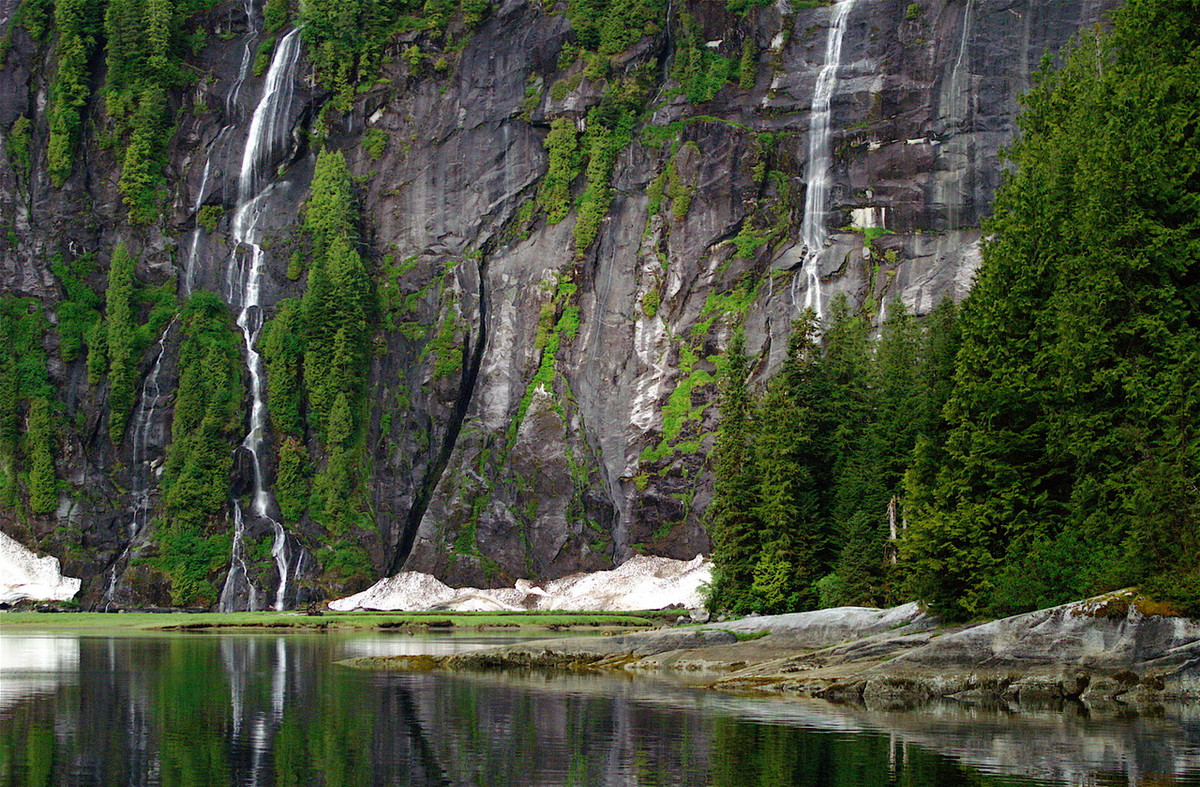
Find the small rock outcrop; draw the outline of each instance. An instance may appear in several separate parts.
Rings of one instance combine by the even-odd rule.
[[[534,666],[621,670],[644,673],[665,670],[695,674],[698,684],[727,692],[808,696],[880,709],[906,708],[941,700],[962,704],[1032,708],[1061,707],[1066,701],[1144,709],[1165,702],[1200,699],[1200,622],[1154,613],[1136,592],[1127,591],[990,622],[947,628],[912,604],[891,609],[843,608],[751,618],[682,629],[643,632],[612,637],[544,640],[420,662],[420,668],[468,669]],[[413,662],[402,658],[390,663],[396,669],[413,668]],[[389,666],[385,659],[366,666]]]

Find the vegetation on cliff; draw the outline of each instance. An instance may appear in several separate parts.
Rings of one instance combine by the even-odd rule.
[[[1016,166],[997,196],[978,279],[953,328],[948,310],[917,328],[907,316],[893,312],[875,349],[868,350],[864,324],[836,308],[821,346],[820,361],[800,377],[821,388],[822,447],[808,459],[774,449],[777,424],[795,418],[793,401],[781,396],[789,365],[761,401],[756,439],[747,440],[743,404],[746,364],[736,340],[728,352],[716,498],[710,510],[719,572],[712,603],[737,609],[766,609],[914,597],[947,619],[1008,615],[1135,584],[1193,614],[1200,613],[1200,442],[1197,438],[1200,354],[1200,82],[1200,4],[1135,0],[1115,15],[1111,34],[1085,34],[1058,69],[1048,62],[1024,103],[1020,138],[1009,153]],[[825,537],[823,558],[781,549],[768,496],[782,491],[769,467],[759,466],[756,484],[733,484],[727,465],[734,454],[759,462],[785,460],[793,488],[808,473],[827,479],[823,503],[813,509]],[[806,490],[788,490],[789,538],[807,540],[814,514],[805,514]],[[763,583],[760,574],[765,563],[788,581]],[[901,495],[905,528],[896,534],[896,509]],[[805,430],[793,428],[786,436],[799,441]]]

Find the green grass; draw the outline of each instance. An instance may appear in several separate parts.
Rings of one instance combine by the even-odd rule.
[[[326,612],[321,615],[307,615],[301,612],[171,613],[105,613],[93,612],[63,613],[16,612],[0,613],[0,627],[10,628],[141,631],[226,629],[377,629],[398,628],[465,629],[502,628],[556,630],[569,628],[634,627],[656,626],[675,619],[679,610],[627,613],[551,612]]]

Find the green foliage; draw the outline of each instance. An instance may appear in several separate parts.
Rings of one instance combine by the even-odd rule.
[[[7,338],[0,350],[0,505],[13,508],[17,500],[18,443],[23,451],[21,466],[29,473],[30,505],[38,513],[44,513],[51,495],[57,505],[57,496],[54,490],[53,447],[54,434],[49,403],[54,401],[54,391],[48,380],[44,342],[49,326],[38,301],[6,295],[0,297],[0,334]],[[29,412],[26,428],[21,430],[22,410]],[[38,414],[31,411],[40,407]]]
[[[631,141],[634,118],[632,111],[615,100],[603,102],[589,111],[587,128],[582,145],[588,156],[586,171],[587,185],[580,199],[578,218],[574,230],[575,249],[581,253],[591,246],[598,234],[601,221],[607,212],[612,200],[611,176],[617,155]]]
[[[275,495],[285,522],[299,522],[308,504],[311,470],[307,451],[299,440],[289,436],[282,440],[279,450],[279,460],[274,488]]]
[[[554,225],[566,218],[570,210],[570,186],[578,176],[581,165],[579,151],[578,133],[572,120],[568,118],[557,118],[551,121],[551,129],[545,140],[545,145],[549,159],[548,168],[538,192],[538,205],[547,213],[547,221]]]
[[[730,12],[744,16],[748,14],[751,9],[757,7],[766,7],[772,4],[769,0],[726,0],[726,7]]]
[[[277,315],[264,326],[261,340],[261,351],[265,361],[268,384],[267,400],[268,412],[273,426],[278,433],[300,437],[304,431],[303,409],[304,391],[302,375],[304,354],[301,303],[295,299],[285,299],[279,302]]]
[[[667,5],[663,0],[569,0],[567,10],[567,15],[582,47],[606,56],[619,54],[637,42],[645,35],[655,35],[665,26]]]
[[[85,280],[95,271],[95,254],[88,254],[67,263],[60,255],[50,267],[58,278],[64,291],[64,298],[57,304],[58,331],[60,338],[60,357],[65,363],[73,362],[81,353],[85,344],[89,344],[89,332],[100,319],[101,299]]]
[[[689,211],[697,186],[695,182],[686,182],[679,170],[677,163],[679,155],[678,153],[667,166],[667,188],[666,192],[672,203],[672,215],[678,221],[685,219]],[[680,150],[690,150],[692,161],[701,161],[699,147],[693,142],[688,142]]]
[[[8,158],[17,173],[27,182],[30,176],[31,168],[31,154],[30,150],[31,138],[31,120],[26,116],[22,115],[15,119],[6,136]]]
[[[656,315],[661,304],[661,291],[656,288],[648,291],[643,297],[641,306],[643,314],[648,318],[652,318]]]
[[[238,335],[225,304],[212,293],[198,292],[189,299],[181,313],[183,335],[179,353],[179,377],[172,426],[172,440],[166,455],[163,478],[165,520],[155,530],[157,553],[149,562],[171,579],[172,604],[184,606],[209,606],[218,599],[212,579],[225,564],[230,548],[228,531],[221,526],[224,508],[229,498],[234,445],[241,427],[242,379]]]
[[[387,132],[379,128],[372,128],[363,138],[362,146],[372,160],[377,160],[381,158],[386,149],[387,143],[389,138]]]
[[[914,2],[907,5],[905,13],[905,19],[909,21],[913,21],[919,18],[921,14],[921,6],[917,3]]]
[[[24,27],[34,41],[42,41],[51,29],[54,1],[50,0],[22,0],[17,8],[12,20],[12,25]]]
[[[106,346],[108,359],[109,395],[109,435],[114,445],[120,445],[134,403],[138,366],[134,305],[134,293],[136,282],[134,276],[136,262],[122,242],[113,251],[108,274],[108,284],[105,296],[105,307],[107,331]]]
[[[419,0],[306,0],[300,4],[299,21],[304,39],[319,82],[334,93],[334,105],[340,110],[348,109],[356,88],[361,84],[371,84],[380,71],[385,47],[396,33],[418,26],[424,26],[436,35],[444,31],[455,6],[453,0],[430,0],[423,5]],[[464,4],[464,13],[471,15],[473,21],[478,21],[486,4],[477,1]],[[413,20],[411,15],[421,10],[426,18],[422,21]]]
[[[684,94],[692,104],[709,102],[718,91],[733,79],[740,79],[740,63],[721,56],[715,50],[708,48],[700,24],[688,13],[680,11],[676,47],[671,77],[679,82]]]
[[[289,0],[267,0],[263,9],[264,31],[271,35],[275,35],[286,25],[290,16]]]
[[[1198,561],[1200,447],[1195,430],[1200,389],[1194,370],[1200,360],[1196,274],[1200,251],[1200,138],[1193,111],[1200,102],[1200,53],[1194,4],[1133,0],[1113,15],[1112,33],[1084,35],[1058,71],[1044,69],[1024,103],[1020,136],[1010,154],[1017,167],[998,192],[976,287],[962,308],[962,345],[957,357],[954,389],[945,408],[948,430],[943,442],[924,446],[911,475],[910,529],[904,543],[910,588],[931,608],[949,619],[1014,612],[1145,581],[1188,583]]]
[[[749,388],[750,361],[746,355],[743,331],[739,327],[730,341],[719,376],[721,422],[713,455],[714,494],[705,515],[712,542],[713,578],[706,594],[706,605],[711,609],[748,610],[752,602],[751,591],[761,546],[758,538],[760,525],[754,513],[757,507],[757,473],[754,448],[754,407]]]
[[[915,447],[937,440],[943,434],[938,417],[946,392],[956,343],[953,305],[940,306],[924,325],[919,324],[896,302],[874,348],[864,318],[851,312],[843,296],[832,303],[822,342],[818,344],[816,319],[810,312],[795,324],[782,365],[760,399],[730,388],[729,368],[740,369],[747,362],[736,357],[732,344],[722,374],[722,424],[714,459],[715,492],[709,520],[716,580],[709,605],[733,609],[777,612],[842,604],[881,605],[896,602],[894,529],[900,529],[900,499]],[[728,440],[726,408],[733,406],[735,428],[754,468],[744,479],[721,480]],[[730,488],[738,491],[735,503],[725,496]],[[733,536],[721,530],[734,522]]]
[[[35,515],[53,513],[58,506],[57,482],[53,459],[56,452],[56,442],[49,401],[41,396],[31,400],[25,442],[25,453],[29,469],[28,486],[30,508]]]
[[[197,223],[206,230],[210,234],[215,232],[225,212],[224,207],[220,205],[212,204],[206,204],[201,207],[197,216]]]
[[[90,91],[88,64],[103,36],[102,5],[91,0],[57,0],[54,4],[54,24],[59,36],[56,48],[57,69],[52,77],[50,87],[49,127],[50,133],[47,152],[47,167],[54,187],[61,187],[72,171],[75,149],[83,122],[84,108]]]
[[[322,259],[335,238],[343,236],[352,244],[357,237],[357,209],[354,202],[352,182],[344,155],[339,151],[322,150],[318,155],[311,186],[310,197],[305,208],[303,228],[311,238],[313,257]]]
[[[116,138],[125,144],[118,186],[132,223],[147,224],[159,219],[158,207],[165,193],[166,147],[172,132],[168,92],[188,81],[182,58],[190,48],[191,35],[184,30],[182,22],[199,8],[197,4],[173,0],[109,0],[104,14],[103,27],[106,49],[105,105]]]
[[[268,37],[260,43],[255,55],[252,68],[254,76],[261,77],[269,69],[273,53],[277,42],[275,37]]]
[[[742,90],[752,90],[755,84],[758,68],[758,52],[753,38],[747,37],[743,42],[741,55],[738,68],[738,87]]]

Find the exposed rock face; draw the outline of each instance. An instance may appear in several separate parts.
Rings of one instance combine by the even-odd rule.
[[[553,226],[526,213],[547,170],[546,133],[555,118],[582,119],[603,93],[604,82],[581,79],[560,99],[547,86],[582,66],[558,72],[558,52],[573,35],[566,17],[523,0],[504,0],[472,36],[445,74],[413,71],[396,44],[385,56],[382,80],[358,95],[349,113],[325,112],[329,145],[343,149],[361,183],[366,253],[380,274],[379,289],[403,302],[380,326],[371,374],[370,486],[378,536],[368,544],[379,577],[404,569],[429,572],[453,585],[509,585],[520,576],[541,582],[582,570],[609,569],[641,550],[686,560],[709,547],[700,519],[710,493],[705,460],[715,424],[712,354],[722,347],[734,320],[745,318],[749,350],[765,352],[764,379],[778,362],[791,321],[814,292],[802,273],[806,255],[800,236],[813,94],[826,52],[831,8],[759,8],[743,19],[710,4],[691,8],[711,49],[736,59],[746,38],[759,53],[753,88],[728,85],[703,104],[690,104],[669,77],[668,36],[647,37],[613,62],[657,73],[646,125],[671,129],[666,136],[641,133],[618,155],[612,177],[615,196],[594,244],[579,253],[572,246],[576,212]],[[867,310],[894,296],[921,313],[946,296],[963,297],[979,260],[980,223],[1002,172],[996,152],[1013,137],[1017,100],[1044,51],[1055,51],[1114,4],[1108,0],[923,2],[855,0],[846,17],[841,59],[830,99],[831,189],[824,221],[830,240],[816,258],[821,303],[841,292]],[[26,171],[6,153],[0,168],[0,217],[15,230],[0,252],[0,292],[36,297],[52,309],[63,293],[48,265],[53,256],[96,252],[103,264],[119,239],[136,250],[140,281],[227,294],[231,210],[237,198],[238,165],[262,79],[243,72],[243,54],[264,38],[239,2],[220,2],[202,21],[212,34],[197,60],[199,82],[173,99],[180,118],[168,165],[169,208],[156,226],[129,229],[117,194],[114,151],[85,136],[75,171],[60,190],[44,174],[48,58],[18,26],[0,78],[0,125],[31,117],[33,165]],[[59,361],[51,332],[50,371],[68,419],[57,470],[74,490],[56,515],[39,518],[2,514],[5,529],[62,556],[69,571],[85,578],[85,599],[163,604],[161,584],[139,564],[134,511],[146,500],[152,516],[161,505],[155,480],[139,490],[133,479],[169,451],[169,406],[145,407],[147,444],[111,446],[104,435],[105,392],[88,386],[83,360]],[[285,275],[315,158],[306,140],[326,97],[300,64],[287,144],[273,154],[278,177],[265,203],[263,311],[304,288]],[[647,189],[671,165],[691,205],[652,214]],[[746,223],[783,229],[748,257],[739,257],[732,241]],[[290,604],[330,589],[314,585],[320,567],[300,557]],[[328,535],[306,518],[285,524],[310,555]],[[463,360],[451,370],[430,352],[438,332],[452,337]],[[168,334],[160,372],[171,386],[178,335]],[[752,293],[747,306],[729,307],[719,300],[743,282]],[[204,205],[227,211],[213,232],[198,223]],[[257,578],[260,599],[274,596],[271,570]],[[380,129],[388,136],[382,152],[360,143]],[[161,357],[148,350],[139,391]],[[545,358],[548,321],[557,341],[555,358]],[[249,537],[267,537],[270,525],[249,522]],[[865,246],[865,227],[891,231]],[[244,462],[234,489],[249,488]]]

